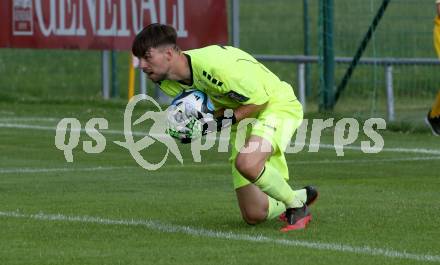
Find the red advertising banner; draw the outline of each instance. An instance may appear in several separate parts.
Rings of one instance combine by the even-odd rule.
[[[146,25],[157,22],[171,25],[176,28],[178,36],[178,43],[184,50],[204,46],[210,44],[226,44],[228,40],[227,25],[226,0],[0,0],[0,47],[27,48],[99,49],[113,49],[126,50],[130,49],[134,36]]]

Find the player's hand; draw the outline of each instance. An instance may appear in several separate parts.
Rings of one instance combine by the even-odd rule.
[[[201,135],[206,135],[207,133],[214,132],[218,131],[217,127],[217,121],[214,117],[213,113],[204,113],[197,110],[192,106],[192,105],[188,104],[184,107],[185,116],[187,117],[196,119],[198,124],[201,128]]]
[[[186,108],[182,107],[174,106],[170,106],[167,110],[167,128],[166,132],[171,136],[176,139],[177,139],[182,143],[190,143],[192,140],[201,136],[202,127],[200,121],[190,112]]]
[[[182,143],[184,144],[191,143],[192,139],[189,134],[177,131],[173,129],[169,128],[168,127],[167,132],[168,134],[174,138],[178,140]]]
[[[210,113],[207,114],[198,112],[196,117],[198,117],[198,121],[200,121],[202,125],[202,131],[201,135],[205,135],[212,132],[217,132],[222,130],[223,129],[231,126],[237,122],[236,118],[232,109],[230,109],[221,113],[221,114],[217,113],[217,117],[214,117],[214,115]]]
[[[187,117],[194,117],[202,123],[202,135],[206,135],[207,133],[219,131],[223,129],[231,126],[237,122],[237,120],[232,109],[228,109],[226,110],[222,109],[218,111],[215,118],[213,113],[204,113],[197,111],[192,105],[188,104],[184,107],[185,113]]]

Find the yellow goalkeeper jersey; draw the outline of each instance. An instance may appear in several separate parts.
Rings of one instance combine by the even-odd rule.
[[[197,89],[206,93],[212,101],[216,109],[221,108],[229,108],[234,109],[241,105],[250,104],[260,105],[266,103],[270,105],[279,102],[285,102],[297,100],[291,86],[287,83],[282,81],[262,64],[258,62],[255,58],[240,49],[229,46],[212,45],[202,48],[185,51],[184,52],[188,59],[190,65],[192,77],[192,85],[186,85],[177,81],[165,80],[159,83],[160,88],[169,96],[174,97],[183,90],[192,89]]]

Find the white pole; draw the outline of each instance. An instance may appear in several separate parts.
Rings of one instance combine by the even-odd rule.
[[[107,100],[108,99],[110,98],[110,65],[109,67],[110,59],[110,51],[108,50],[103,50],[102,53],[101,63],[102,75],[101,74],[102,82],[102,93],[103,99]]]
[[[139,84],[140,88],[140,94],[147,94],[147,82],[145,73],[141,70],[143,69],[139,69],[140,85]]]
[[[306,88],[305,79],[305,63],[299,63],[297,67],[297,73],[298,87],[298,91],[299,101],[301,102],[304,112],[306,109],[306,97],[305,86]]]
[[[232,0],[232,44],[233,46],[238,48],[240,45],[240,22],[239,18],[240,8],[240,1],[238,0]]]
[[[385,70],[386,83],[387,103],[387,115],[388,121],[394,121],[395,119],[394,101],[393,86],[393,69],[392,65],[386,65]]]

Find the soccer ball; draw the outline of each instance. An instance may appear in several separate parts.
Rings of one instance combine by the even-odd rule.
[[[199,90],[195,89],[190,89],[192,90],[187,90],[182,92],[174,98],[170,105],[178,107],[180,106],[185,107],[191,107],[200,112],[206,114],[210,113],[212,114],[214,110],[214,108],[213,104],[207,95],[203,92]]]
[[[208,96],[202,91],[195,89],[190,89],[182,92],[173,99],[170,106],[167,111],[168,127],[167,132],[172,136],[180,140],[184,139],[189,140],[199,138],[204,134],[203,131],[207,129],[207,118],[212,119],[214,110],[214,106]]]

